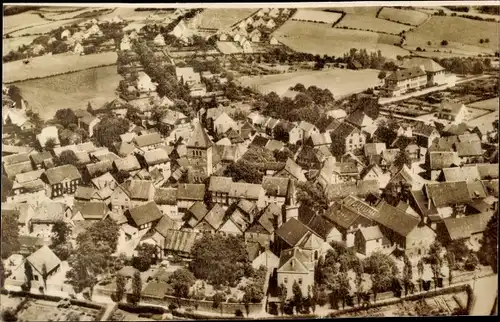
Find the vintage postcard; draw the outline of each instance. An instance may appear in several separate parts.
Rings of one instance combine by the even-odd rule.
[[[136,321],[234,319],[288,319],[350,317],[469,316],[497,315],[497,262],[498,236],[500,4],[496,1],[407,1],[403,2],[131,4],[30,3],[3,5],[1,240],[0,321]]]

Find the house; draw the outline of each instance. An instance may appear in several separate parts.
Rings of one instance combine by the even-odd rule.
[[[165,46],[166,44],[165,45],[165,40],[162,34],[159,34],[154,38],[153,43],[157,46]]]
[[[437,117],[442,120],[444,120],[456,124],[462,123],[462,122],[466,121],[469,113],[467,107],[461,103],[457,103],[449,101],[445,101],[440,104],[439,109],[437,113]]]
[[[191,255],[191,251],[194,244],[196,240],[200,238],[203,234],[199,232],[195,231],[179,230],[170,230],[167,235],[166,240],[165,238],[164,255],[174,254],[188,259]]]
[[[61,166],[45,170],[41,177],[46,185],[45,189],[48,197],[53,198],[61,196],[67,194],[71,194],[75,192],[77,188],[82,182],[82,178],[80,173],[76,167],[72,165],[63,165]]]
[[[254,29],[249,35],[250,38],[252,42],[260,42],[261,38],[261,33],[258,29]]]
[[[465,208],[465,204],[471,202],[474,196],[474,192],[470,190],[471,186],[468,186],[468,183],[464,181],[452,182],[430,183],[426,184],[424,188],[424,192],[428,200],[428,209],[432,206],[436,208],[438,214],[442,217],[448,217],[456,210],[460,210],[460,208]],[[483,194],[484,192],[484,186],[483,188]]]
[[[303,139],[306,140],[314,133],[320,133],[319,129],[314,125],[310,123],[305,121],[301,121],[298,125],[298,126],[303,132]]]
[[[77,201],[75,200],[72,211],[73,213],[72,221],[86,220],[89,221],[99,221],[104,219],[109,212],[109,208],[105,203],[101,202],[95,202]]]
[[[165,188],[161,187],[156,189],[155,188],[154,201],[164,216],[166,215],[173,219],[177,220],[182,218],[178,215],[177,198],[177,188]]]
[[[131,176],[135,175],[141,168],[140,164],[135,155],[128,155],[128,156],[123,158],[117,159],[113,161],[113,164],[115,171],[119,172],[120,171],[124,171],[128,172]]]
[[[144,204],[128,209],[125,213],[130,225],[139,229],[140,230],[148,229],[154,226],[163,216],[163,215],[154,201],[151,201]]]
[[[231,177],[227,177],[211,176],[210,178],[208,190],[211,195],[211,199],[213,203],[219,203],[223,205],[228,205],[229,201],[229,196],[230,186],[232,185],[233,181]]]
[[[362,227],[356,232],[354,242],[356,251],[366,256],[369,256],[373,253],[378,251],[382,251],[382,252],[391,246],[390,242],[382,233],[379,226],[372,226],[370,227]]]
[[[283,168],[275,173],[274,176],[279,177],[285,177],[302,182],[306,182],[307,180],[303,172],[301,167],[294,161],[292,159],[288,158],[285,164],[284,168]]]
[[[216,132],[220,135],[225,133],[229,131],[231,129],[236,130],[234,131],[238,130],[238,126],[237,123],[226,113],[224,112],[216,118],[213,122],[213,126],[215,131]]]
[[[272,19],[269,20],[265,23],[265,27],[269,29],[274,29],[276,26],[276,24],[274,20]]]
[[[315,264],[311,256],[310,252],[297,247],[288,250],[284,250],[280,255],[279,265],[277,271],[278,285],[284,285],[287,289],[287,298],[293,298],[293,286],[296,282],[300,287],[303,294],[307,294],[308,290],[314,286],[314,270]]]
[[[128,180],[121,184],[116,187],[110,197],[111,201],[111,205],[113,209],[119,210],[119,209],[123,210],[137,205],[141,205],[148,202],[153,200],[155,193],[155,188],[152,181],[132,179],[128,179]]]
[[[480,141],[475,141],[473,142],[461,142],[455,143],[456,150],[459,157],[462,163],[474,163],[478,161],[482,163],[483,157],[482,157],[484,152]]]
[[[185,213],[195,202],[199,201],[203,202],[205,195],[205,184],[179,184],[177,191],[177,197],[178,207],[180,212]]]
[[[450,81],[445,71],[445,68],[440,65],[432,59],[428,58],[416,57],[412,57],[403,62],[398,68],[405,69],[409,69],[419,67],[424,70],[427,76],[427,86],[436,86],[446,84]]]
[[[349,123],[357,128],[361,130],[367,130],[374,127],[374,120],[369,116],[360,108],[361,109],[357,109],[348,116],[345,120],[345,122]]]
[[[313,133],[310,137],[308,141],[313,147],[327,146],[328,147],[330,146],[332,142],[330,134],[326,133]]]
[[[275,236],[274,237],[273,252],[276,254],[280,254],[283,250],[292,248],[296,246],[305,239],[305,236],[311,233],[307,226],[297,219],[295,218],[290,218],[285,222],[274,232]]]
[[[437,180],[437,179],[441,173],[442,169],[447,168],[454,166],[459,166],[461,163],[457,152],[434,152],[430,151],[429,154],[429,159],[431,174],[431,180]]]
[[[491,217],[495,215],[494,211],[490,211],[472,215],[455,217],[446,218],[443,220],[445,231],[446,233],[442,236],[446,244],[450,242],[463,241],[471,248],[479,249],[483,233]]]
[[[265,205],[265,192],[260,184],[253,184],[242,182],[234,182],[229,186],[228,197],[228,203],[230,204],[239,202],[240,200],[244,200],[256,203],[260,207],[258,208],[263,208]]]
[[[244,234],[246,242],[250,243],[255,242],[267,249],[269,249],[270,245],[274,238],[274,231],[280,227],[282,223],[282,208],[275,203],[271,203],[266,206],[258,217],[246,230]]]
[[[150,77],[145,72],[141,71],[138,73],[137,88],[140,92],[155,92],[156,90],[156,84],[152,82]]]
[[[72,215],[70,207],[63,203],[59,202],[44,201],[33,206],[33,210],[31,219],[27,223],[29,233],[33,236],[42,237],[46,238],[51,236],[52,232],[52,228],[55,223],[59,221],[63,221],[67,222],[71,219]]]
[[[382,170],[377,164],[370,164],[370,165],[366,167],[361,171],[360,175],[360,179],[366,181],[371,180],[375,180],[379,183],[379,187],[380,189],[384,189],[390,181],[391,177],[390,173],[386,172],[385,174]]]
[[[428,82],[427,79],[427,75],[425,71],[419,66],[413,67],[402,70],[398,70],[394,72],[384,79],[385,84],[382,90],[385,95],[390,97],[403,95],[409,91],[413,91],[426,87]]]
[[[84,50],[83,46],[79,43],[76,43],[76,44],[73,49],[73,53],[77,55],[82,55],[84,54]]]
[[[334,155],[342,154],[346,152],[350,152],[363,147],[366,141],[366,135],[362,131],[351,124],[347,122],[343,122],[333,131],[331,133],[332,143],[334,151],[333,150]]]
[[[43,128],[40,133],[36,135],[37,140],[42,148],[45,148],[46,144],[49,140],[53,142],[55,147],[59,146],[60,145],[58,132],[58,128],[54,126],[49,126]]]
[[[157,148],[157,149],[146,151],[142,157],[141,157],[146,166],[147,170],[151,171],[156,168],[158,169],[162,169],[162,171],[166,171],[170,170],[170,158],[168,154],[168,151],[162,148]]]
[[[31,266],[32,270],[33,277],[33,281],[40,283],[43,287],[43,283],[51,276],[58,272],[61,264],[61,261],[48,246],[43,246],[26,258],[26,262]],[[14,275],[19,276],[24,276],[24,265],[20,265],[17,269],[23,272],[21,273],[13,272]]]
[[[412,170],[407,167],[407,165],[403,165],[403,166],[398,172],[393,175],[389,181],[389,183],[393,184],[397,186],[401,185],[403,183],[407,184],[411,186],[411,190],[418,190],[422,189],[423,185],[425,184],[425,180],[418,175],[413,173]]]
[[[197,201],[186,211],[185,220],[185,224],[184,226],[191,229],[198,225],[208,212],[208,210],[206,207],[205,203],[201,201]]]
[[[284,177],[280,177],[264,176],[262,180],[262,187],[265,192],[265,200],[266,204],[275,203],[282,207],[285,204],[287,196],[288,196],[289,178]]]
[[[195,73],[192,67],[176,67],[176,75],[179,82],[180,80],[183,84],[187,84],[188,86],[192,86],[201,82],[201,77],[199,73]]]
[[[269,40],[269,44],[272,45],[279,45],[279,43],[277,39],[273,36],[271,36]]]
[[[31,160],[28,153],[20,153],[2,157],[3,172],[9,178],[13,179],[19,174],[32,171],[33,169]]]
[[[194,228],[195,230],[207,232],[214,232],[219,231],[219,229],[223,223],[224,218],[226,211],[223,207],[218,204],[215,204],[198,223]]]
[[[386,144],[384,143],[366,143],[364,146],[364,153],[365,157],[376,156],[381,155],[384,150],[386,150]]]
[[[435,139],[440,137],[440,135],[436,128],[430,125],[426,124],[422,122],[417,122],[413,127],[412,131],[413,136],[417,138],[417,145],[424,148],[428,148],[431,146]]]
[[[65,29],[61,34],[60,36],[61,40],[65,40],[65,38],[67,39],[71,37],[71,32],[67,29]]]
[[[477,166],[465,166],[463,167],[446,168],[442,169],[444,175],[445,181],[451,182],[456,181],[476,181],[481,179],[479,171]]]

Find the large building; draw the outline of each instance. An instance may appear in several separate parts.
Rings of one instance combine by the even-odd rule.
[[[398,70],[394,72],[385,79],[385,85],[383,89],[384,94],[389,97],[402,95],[412,90],[417,90],[426,86],[427,84],[427,75],[424,70],[420,67],[413,67],[406,69],[402,70]]]

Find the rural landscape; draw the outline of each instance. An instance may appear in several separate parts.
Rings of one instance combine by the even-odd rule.
[[[2,142],[0,301],[0,320],[8,322],[47,321],[133,321],[326,318],[343,317],[470,316],[498,315],[498,222],[500,54],[500,5],[493,0],[476,5],[458,1],[453,6],[409,1],[399,5],[362,3],[252,4],[238,6],[142,4],[105,5],[7,4],[3,6]]]

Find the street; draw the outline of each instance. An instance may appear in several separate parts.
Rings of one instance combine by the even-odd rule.
[[[471,316],[490,315],[492,309],[494,305],[496,297],[498,296],[498,274],[492,276],[488,276],[481,278],[477,279],[474,287],[474,281],[472,280],[468,282],[474,289],[474,293],[476,297],[476,300],[469,314]]]

